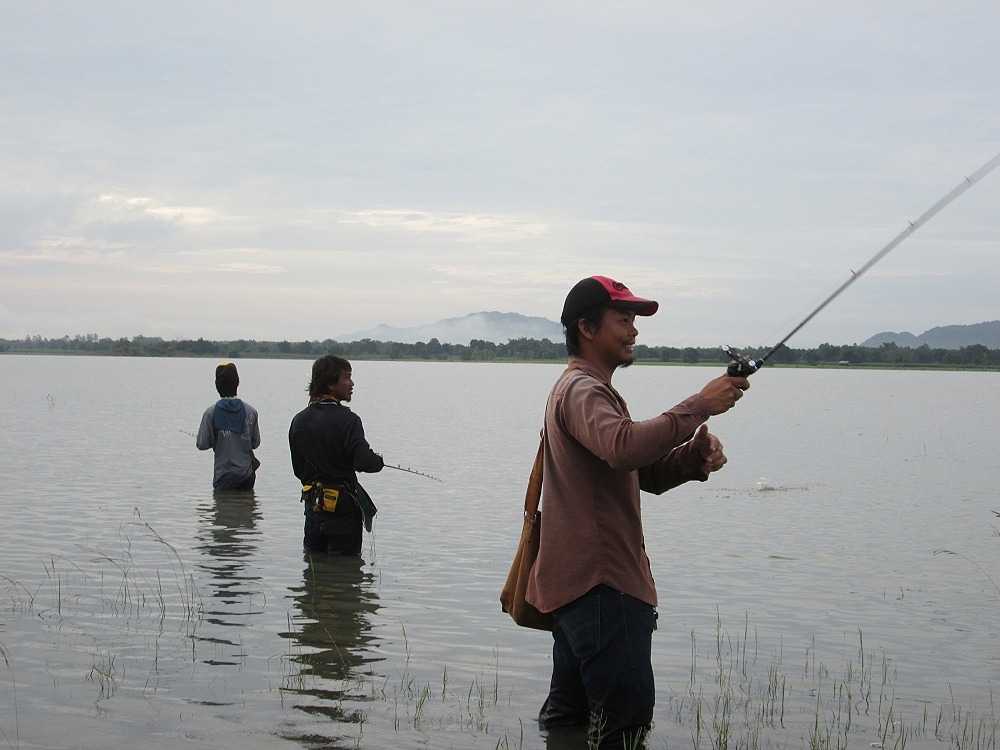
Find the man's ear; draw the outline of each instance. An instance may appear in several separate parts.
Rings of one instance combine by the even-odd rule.
[[[590,323],[585,318],[581,318],[578,322],[578,329],[580,334],[589,340],[592,340],[597,331],[597,327],[592,327]]]

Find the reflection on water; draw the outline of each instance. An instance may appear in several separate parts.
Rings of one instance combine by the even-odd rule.
[[[219,665],[237,665],[241,663],[242,649],[239,630],[228,630],[227,627],[245,627],[253,616],[263,612],[264,598],[260,592],[262,576],[251,568],[260,533],[256,527],[261,518],[256,496],[252,491],[215,491],[196,510],[199,521],[196,549],[203,553],[196,566],[208,574],[206,581],[211,594],[203,603],[203,622],[222,628],[207,628],[195,635],[196,640],[213,645],[204,663]]]
[[[256,527],[261,518],[254,492],[222,491],[215,492],[207,503],[198,506],[197,511],[200,522],[198,533],[199,544],[195,547],[209,557],[199,561],[198,567],[211,575],[209,582],[213,597],[217,597],[228,608],[224,611],[213,613],[221,617],[233,616],[246,598],[252,597],[253,591],[247,582],[260,582],[261,576],[248,571],[248,565],[253,559],[256,549],[256,543],[260,533]]]
[[[373,588],[373,576],[360,558],[306,554],[301,586],[291,587],[296,614],[293,620],[298,629],[281,635],[293,639],[311,651],[298,658],[304,673],[330,679],[344,680],[356,675],[363,664],[380,659],[365,649],[372,639],[371,617],[378,609],[378,600]]]
[[[305,552],[301,585],[289,587],[294,608],[289,620],[294,629],[278,634],[293,641],[297,647],[292,660],[298,670],[287,682],[285,691],[300,697],[295,707],[314,716],[321,716],[342,724],[362,724],[365,717],[353,704],[373,700],[370,662],[382,661],[370,647],[374,638],[372,617],[379,607],[372,574],[360,557],[330,556]],[[335,722],[322,731],[339,731]],[[307,739],[300,736],[289,739]]]

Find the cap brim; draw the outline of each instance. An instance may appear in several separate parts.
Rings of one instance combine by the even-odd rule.
[[[653,316],[657,311],[659,306],[658,302],[639,298],[635,298],[631,300],[613,300],[608,306],[624,308],[634,312],[637,316]]]

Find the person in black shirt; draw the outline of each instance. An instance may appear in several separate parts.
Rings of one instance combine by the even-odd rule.
[[[311,551],[325,551],[330,554],[356,556],[361,554],[363,526],[369,530],[376,508],[357,479],[357,472],[379,473],[384,465],[382,457],[373,451],[366,439],[361,419],[345,404],[351,400],[354,386],[351,364],[342,357],[327,354],[314,362],[309,387],[309,405],[292,419],[289,431],[289,441],[293,471],[303,485],[302,498],[305,504],[304,546]]]

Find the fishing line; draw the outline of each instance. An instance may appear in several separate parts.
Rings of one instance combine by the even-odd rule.
[[[732,352],[728,346],[723,347],[724,352],[733,360],[728,366],[727,371],[728,375],[746,377],[755,372],[796,333],[808,323],[831,302],[925,223],[946,207],[966,191],[1000,165],[1000,153],[998,153],[939,200],[914,221],[909,222],[908,226],[856,271],[852,270],[849,278],[844,282],[763,357],[758,360],[751,359],[741,354]]]

